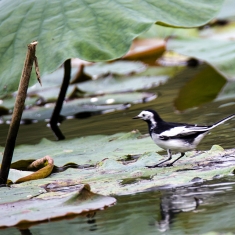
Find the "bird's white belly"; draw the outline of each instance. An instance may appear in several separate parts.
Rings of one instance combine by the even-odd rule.
[[[160,139],[158,134],[153,133],[152,136],[152,138],[156,145],[157,145],[162,148],[166,150],[168,149],[179,152],[184,152],[195,149],[202,139],[206,134],[207,133],[204,133],[198,136],[195,139],[192,143],[187,143],[189,142],[182,140],[184,139],[172,139],[164,140]]]

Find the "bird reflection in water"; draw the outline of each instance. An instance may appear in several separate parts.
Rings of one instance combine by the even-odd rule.
[[[195,210],[202,203],[202,199],[195,197],[195,195],[186,195],[187,191],[185,190],[178,190],[175,192],[163,192],[163,193],[160,204],[160,218],[155,224],[157,227],[159,231],[163,232],[169,230],[171,225],[172,225],[177,214],[184,212],[187,212]]]

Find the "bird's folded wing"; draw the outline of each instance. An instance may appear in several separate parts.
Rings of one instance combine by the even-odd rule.
[[[199,132],[205,132],[210,130],[211,128],[212,127],[202,126],[177,126],[179,127],[175,127],[161,133],[160,136],[169,137],[186,136],[195,134]]]

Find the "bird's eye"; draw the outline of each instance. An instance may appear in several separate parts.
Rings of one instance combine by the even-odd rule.
[[[147,115],[144,114],[141,116],[145,117]]]

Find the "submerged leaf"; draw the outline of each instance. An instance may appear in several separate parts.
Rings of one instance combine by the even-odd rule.
[[[213,67],[205,65],[203,70],[201,70],[193,77],[181,88],[177,97],[174,102],[174,104],[177,110],[182,111],[191,108],[196,107],[204,103],[212,101],[215,99],[226,83],[226,81],[223,76],[216,71]]]

